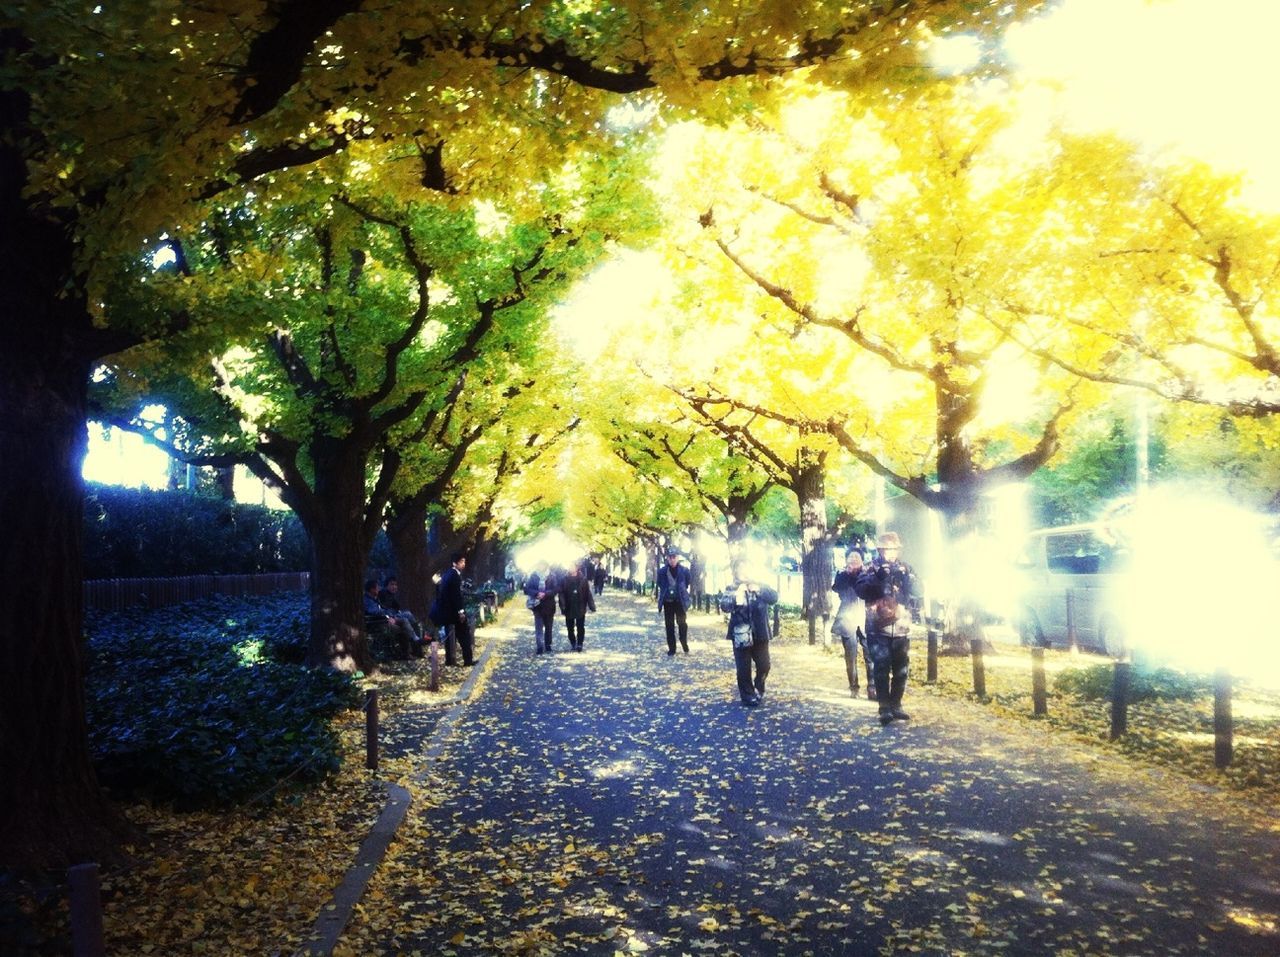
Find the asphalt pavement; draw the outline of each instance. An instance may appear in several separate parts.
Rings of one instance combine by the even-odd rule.
[[[358,954],[841,954],[1272,955],[1280,953],[1280,868],[1275,817],[1236,797],[1053,735],[1038,725],[1000,720],[979,705],[910,690],[904,705],[914,719],[880,728],[873,703],[850,698],[841,660],[796,637],[773,642],[773,673],[763,707],[747,709],[738,702],[730,650],[719,615],[690,615],[692,653],[669,658],[653,600],[608,590],[589,619],[584,653],[571,652],[558,619],[555,653],[535,657],[531,622],[522,608],[503,613],[485,672],[414,791],[410,814],[343,936],[343,951]]]

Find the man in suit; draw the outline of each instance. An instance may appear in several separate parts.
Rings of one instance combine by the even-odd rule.
[[[445,571],[438,581],[436,593],[429,615],[432,622],[447,630],[446,645],[446,665],[457,665],[457,650],[461,649],[463,666],[473,665],[472,648],[472,636],[464,604],[462,588],[462,573],[465,569],[467,560],[464,553],[458,552],[450,556],[450,568]]]

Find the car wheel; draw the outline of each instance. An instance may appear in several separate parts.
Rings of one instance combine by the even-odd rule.
[[[1034,647],[1047,647],[1047,643],[1038,618],[1031,609],[1024,609],[1018,620],[1018,627],[1021,646]]]
[[[1115,658],[1124,658],[1128,656],[1129,650],[1127,641],[1120,623],[1112,618],[1104,618],[1099,624],[1099,644],[1103,652]]]

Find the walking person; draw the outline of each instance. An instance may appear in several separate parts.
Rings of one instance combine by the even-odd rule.
[[[594,564],[593,570],[594,588],[595,595],[602,595],[607,577],[607,573],[604,562],[603,555]]]
[[[840,601],[832,628],[832,634],[840,640],[843,646],[845,665],[851,696],[858,697],[860,686],[858,662],[858,650],[862,649],[866,672],[868,697],[874,701],[876,694],[872,674],[872,662],[866,650],[864,627],[866,615],[866,605],[856,592],[856,581],[863,568],[863,555],[857,548],[850,548],[846,554],[846,567],[836,573],[831,590],[836,593]]]
[[[721,597],[721,610],[729,614],[727,638],[732,642],[737,684],[742,704],[748,707],[756,707],[763,703],[767,678],[771,669],[769,649],[770,634],[769,607],[778,601],[777,591],[767,585],[759,583],[745,559],[738,559],[732,566],[734,582]]]
[[[588,610],[595,612],[596,608],[592,592],[592,585],[588,575],[584,573],[585,562],[571,567],[565,578],[561,582],[559,590],[559,605],[565,621],[565,625],[571,649],[581,652],[583,648],[586,614]]]
[[[656,577],[657,602],[664,618],[669,657],[676,655],[677,637],[684,652],[689,653],[687,611],[691,602],[691,576],[688,567],[680,563],[681,554],[678,548],[670,547],[666,553],[666,564],[658,570]]]
[[[526,603],[533,616],[535,640],[535,653],[539,655],[552,650],[552,637],[556,605],[556,589],[546,562],[539,562],[535,570],[526,580],[523,590],[527,597]]]
[[[462,655],[462,666],[473,666],[471,631],[465,608],[462,587],[462,573],[465,569],[467,560],[464,553],[458,552],[450,556],[450,566],[439,579],[435,596],[429,615],[432,622],[447,629],[446,644],[446,665],[458,665],[457,655],[460,648]]]
[[[901,542],[897,534],[891,531],[880,536],[878,542],[879,555],[856,577],[856,593],[866,602],[866,650],[870,655],[881,726],[896,720],[909,720],[910,716],[901,708],[909,671],[909,603],[916,591],[915,577],[910,567],[900,560]]]

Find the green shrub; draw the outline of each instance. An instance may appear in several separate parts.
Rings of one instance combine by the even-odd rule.
[[[293,513],[182,491],[160,491],[91,484],[86,486],[84,532],[84,575],[86,579],[265,573],[306,571],[310,563],[310,545],[301,523]],[[369,559],[370,567],[391,567],[391,550],[384,532],[379,534]]]
[[[1212,693],[1212,681],[1206,677],[1187,674],[1167,668],[1148,668],[1132,667],[1130,675],[1128,700],[1133,701],[1156,700],[1194,700]],[[1054,681],[1055,691],[1089,700],[1106,700],[1111,697],[1114,677],[1114,665],[1107,664],[1063,671]]]
[[[112,788],[189,807],[227,805],[267,794],[281,781],[294,785],[320,780],[340,765],[339,743],[329,721],[336,713],[356,705],[358,696],[350,675],[307,669],[277,660],[276,649],[293,646],[300,617],[305,625],[306,597],[292,595],[247,599],[214,599],[153,611],[94,615],[89,624],[87,684],[91,747],[99,777]]]

